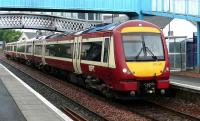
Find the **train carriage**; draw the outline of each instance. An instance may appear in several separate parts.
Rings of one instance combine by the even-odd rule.
[[[5,57],[12,58],[16,56],[15,50],[16,52],[16,42],[11,42],[13,43],[7,43],[5,46],[4,54],[7,56]]]
[[[34,44],[33,46],[34,42],[34,39],[33,39],[26,41],[25,50],[24,49],[25,53],[25,59],[27,64],[29,65],[33,64],[34,60]]]
[[[20,41],[16,42],[16,48],[17,48],[15,52],[16,52],[16,58],[21,61],[25,61],[26,59],[26,52],[25,54],[26,46],[26,41]]]
[[[120,94],[131,96],[135,96],[143,94],[159,92],[164,93],[169,87],[169,62],[166,44],[162,31],[156,26],[148,22],[137,20],[129,21],[123,23],[116,23],[93,28],[80,32],[67,35],[62,35],[51,37],[45,39],[33,41],[33,54],[31,55],[26,53],[27,58],[35,58],[30,60],[36,64],[41,66],[41,68],[45,67],[47,71],[58,70],[63,70],[68,72],[68,76],[74,78],[68,78],[71,79],[76,80],[75,83],[84,84],[84,86],[97,89],[107,95]],[[29,50],[30,45],[26,43],[26,52]]]

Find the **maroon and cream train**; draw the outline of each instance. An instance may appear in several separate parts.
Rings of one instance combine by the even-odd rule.
[[[75,83],[83,84],[100,90],[105,93],[112,92],[132,96],[147,93],[152,93],[159,92],[164,93],[169,87],[169,62],[166,44],[162,31],[156,26],[148,22],[138,20],[128,21],[124,23],[106,25],[93,28],[80,32],[63,36],[48,37],[41,40],[34,40],[25,42],[7,43],[5,54],[8,57],[24,59],[27,62],[40,66],[40,68],[44,68],[48,71],[61,70],[68,72],[70,79],[75,79]]]

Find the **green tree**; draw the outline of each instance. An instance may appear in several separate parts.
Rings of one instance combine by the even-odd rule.
[[[18,41],[18,40],[22,33],[19,31],[8,29],[1,29],[0,32],[0,40],[6,41],[6,43],[11,42]]]

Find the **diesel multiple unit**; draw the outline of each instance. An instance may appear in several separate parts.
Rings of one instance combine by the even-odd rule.
[[[22,42],[7,43],[5,53],[6,57],[20,60],[52,73],[66,72],[66,76],[68,80],[74,83],[99,90],[108,96],[114,95],[131,96],[135,96],[148,93],[164,93],[169,87],[169,62],[166,44],[162,31],[157,26],[145,21],[134,20],[132,21],[128,21],[124,23],[110,24],[88,29],[80,32],[63,35],[62,34],[49,36],[45,38]]]

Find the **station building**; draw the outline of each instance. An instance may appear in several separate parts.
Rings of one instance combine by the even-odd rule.
[[[20,41],[26,41],[31,39],[35,37],[36,35],[36,33],[34,32],[23,32],[19,39],[17,40]]]

